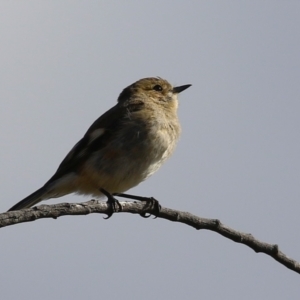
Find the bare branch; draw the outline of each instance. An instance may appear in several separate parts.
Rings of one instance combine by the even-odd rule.
[[[240,232],[222,224],[218,219],[211,219],[201,218],[192,214],[162,207],[158,217],[172,221],[186,224],[198,230],[203,229],[214,231],[235,242],[247,245],[257,253],[261,252],[270,256],[286,267],[300,274],[300,264],[296,261],[288,257],[282,252],[279,249],[278,245],[265,243],[256,239],[250,234]],[[33,221],[38,219],[47,218],[56,218],[67,215],[85,215],[93,213],[110,214],[112,208],[107,203],[103,201],[92,200],[84,203],[64,203],[53,205],[42,205],[28,209],[16,211],[8,212],[0,214],[0,227],[4,227],[20,223]],[[137,214],[152,213],[153,209],[147,203],[139,202],[120,202],[123,211],[117,211],[116,213],[123,212]]]

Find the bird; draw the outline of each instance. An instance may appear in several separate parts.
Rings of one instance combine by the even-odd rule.
[[[190,84],[174,87],[166,80],[159,77],[150,77],[138,80],[124,89],[120,94],[117,100],[117,104],[103,114],[92,124],[79,142],[73,147],[60,164],[53,176],[40,188],[10,208],[8,211],[13,211],[31,207],[44,200],[61,197],[65,195],[73,193],[92,196],[99,198],[107,196],[109,201],[115,199],[113,195],[127,196],[124,192],[136,186],[157,171],[166,160],[172,155],[180,135],[181,129],[177,114],[178,106],[178,94],[191,86]]]

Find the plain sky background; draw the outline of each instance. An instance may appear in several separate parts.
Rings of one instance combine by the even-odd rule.
[[[299,128],[300,124],[300,1],[108,1],[0,1],[0,161],[1,197],[0,208],[3,212],[45,183],[53,174],[64,156],[82,136],[92,122],[113,105],[124,87],[143,77],[161,76],[175,85],[194,84],[180,95],[179,114],[183,129],[182,136],[174,155],[154,176],[129,192],[134,194],[157,197],[163,206],[190,212],[202,217],[217,218],[230,227],[253,234],[257,239],[276,244],[289,256],[300,261],[300,158]],[[300,299],[300,276],[264,254],[256,254],[250,249],[209,231],[197,231],[185,225],[158,219],[145,219],[131,214],[116,214],[106,222],[101,215],[63,217],[56,220],[41,220],[0,229],[0,289],[1,299],[213,299]],[[81,202],[89,199],[71,195],[43,203]]]

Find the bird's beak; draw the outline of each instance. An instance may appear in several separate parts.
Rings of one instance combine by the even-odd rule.
[[[173,88],[173,93],[176,93],[177,94],[185,90],[191,86],[191,84],[189,84],[185,85],[176,87]]]

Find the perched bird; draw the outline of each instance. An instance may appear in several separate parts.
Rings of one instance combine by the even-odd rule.
[[[171,156],[180,135],[180,125],[177,115],[178,101],[176,95],[192,85],[186,85],[174,87],[167,81],[159,78],[145,78],[138,81],[125,88],[118,97],[117,104],[97,119],[90,127],[83,137],[71,150],[60,164],[55,174],[42,187],[13,206],[9,211],[17,210],[30,207],[43,200],[60,197],[72,193],[88,195],[99,197],[120,194],[137,185],[158,170],[165,160]]]

